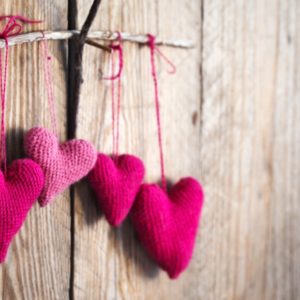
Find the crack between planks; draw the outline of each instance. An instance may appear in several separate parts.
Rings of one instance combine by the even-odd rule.
[[[68,73],[67,90],[68,94],[67,105],[67,134],[68,140],[76,138],[77,113],[80,97],[81,85],[83,81],[82,76],[83,69],[82,64],[84,47],[86,42],[88,33],[100,7],[102,0],[94,0],[90,8],[87,16],[83,24],[79,34],[73,41],[69,41],[68,48]],[[75,261],[75,191],[73,185],[70,188],[70,264],[69,287],[69,300],[74,300]],[[77,0],[68,0],[68,30],[76,29],[77,25],[78,11],[77,4]]]
[[[72,108],[72,104],[74,96],[74,90],[75,56],[75,52],[76,40],[68,40],[68,69],[67,92],[67,131],[67,135],[68,139],[72,137],[72,125],[74,116],[72,116],[73,109]],[[74,186],[71,186],[70,189],[70,258],[69,287],[69,299],[72,300],[74,299],[74,289],[75,267],[75,207]],[[77,29],[77,17],[78,13],[77,6],[77,0],[68,0],[68,30]]]

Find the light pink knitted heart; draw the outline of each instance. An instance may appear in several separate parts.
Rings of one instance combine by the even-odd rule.
[[[120,224],[126,217],[131,208],[144,176],[144,165],[140,159],[131,155],[127,155],[115,156],[113,159],[106,155],[100,153],[98,156],[97,161],[93,169],[90,173],[88,177],[90,183],[97,196],[98,202],[99,205],[106,217],[106,218],[111,225],[116,226]]]
[[[4,261],[10,244],[14,236],[19,230],[23,223],[29,210],[37,199],[43,187],[44,181],[44,175],[39,165],[30,159],[21,159],[13,162],[7,170],[5,177],[1,170],[0,173],[0,264]]]
[[[55,196],[72,184],[84,177],[93,167],[96,160],[97,154],[93,146],[89,142],[82,140],[71,140],[60,144],[56,136],[45,128],[36,127],[31,129],[25,136],[25,150],[26,154],[40,165],[45,175],[45,185],[40,197],[39,198],[39,202],[41,206],[45,206],[52,201]]]
[[[193,250],[204,197],[202,189],[199,183],[194,178],[184,178],[172,187],[167,194],[157,185],[153,184],[143,184],[133,206],[130,216],[138,237],[148,253],[158,264],[162,268],[169,274],[170,278],[175,279],[187,267],[192,255]]]

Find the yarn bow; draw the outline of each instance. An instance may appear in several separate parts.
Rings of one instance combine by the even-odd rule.
[[[8,16],[2,16],[0,17],[0,21],[2,21],[8,19],[8,20],[3,29],[0,33],[0,38],[7,40],[9,37],[18,35],[19,34],[23,31],[23,27],[24,28],[22,23],[26,23],[31,24],[35,23],[39,23],[42,21],[29,19],[19,15],[10,15]]]

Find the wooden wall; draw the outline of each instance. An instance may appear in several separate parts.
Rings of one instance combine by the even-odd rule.
[[[300,2],[296,0],[206,0],[180,1],[104,0],[92,29],[108,29],[139,33],[151,32],[165,38],[183,38],[195,40],[196,48],[189,50],[162,48],[163,52],[178,66],[176,76],[167,74],[167,66],[160,62],[158,67],[161,97],[162,121],[167,175],[173,182],[186,175],[196,176],[203,184],[207,193],[201,226],[194,255],[188,270],[176,281],[170,281],[147,256],[136,240],[131,225],[127,222],[118,229],[111,228],[96,207],[94,196],[85,181],[75,185],[74,212],[71,208],[70,190],[65,191],[52,205],[42,209],[37,205],[32,209],[23,227],[12,244],[6,262],[0,268],[0,299],[22,299],[85,299],[129,299],[278,300],[300,299],[300,236],[298,232],[300,224],[300,65],[298,61],[300,53]],[[128,152],[139,156],[144,160],[147,170],[146,181],[157,181],[160,175],[152,85],[150,78],[149,49],[127,42],[124,47],[125,61],[121,115],[121,152]],[[21,157],[24,132],[35,125],[50,126],[45,88],[41,74],[38,44],[30,44],[10,48],[10,71],[7,116],[9,161]],[[109,84],[101,80],[101,72],[107,72],[109,59],[108,54],[86,45],[84,56],[84,80],[79,107],[77,137],[89,140],[101,151],[108,153],[112,150]],[[68,28],[68,0],[2,0],[0,4],[0,14],[19,14],[46,21],[38,28],[58,30]],[[61,140],[66,140],[68,44],[64,42],[48,42],[53,58],[54,82]],[[77,4],[79,29],[87,14],[91,0],[69,0],[73,12]],[[73,258],[71,248],[73,240],[74,244]]]

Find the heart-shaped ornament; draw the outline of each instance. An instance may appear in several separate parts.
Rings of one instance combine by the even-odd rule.
[[[44,175],[39,165],[30,159],[20,159],[13,162],[9,167],[5,176],[0,170],[0,251],[0,263],[4,262],[10,243],[15,235],[21,227],[30,209],[39,196],[44,184]]]
[[[168,194],[155,184],[143,184],[139,192],[130,214],[130,217],[137,234],[137,236],[147,252],[158,264],[161,268],[167,272],[170,278],[175,279],[185,270],[192,256],[194,246],[200,217],[204,198],[202,187],[195,179],[190,177],[182,179],[169,190]]]
[[[25,137],[25,151],[27,155],[41,166],[45,176],[45,184],[39,199],[40,206],[45,206],[53,200],[56,195],[64,190],[69,186],[78,181],[82,178],[87,175],[94,165],[97,157],[97,153],[92,144],[86,141],[74,139],[63,143],[60,143],[55,135],[45,128],[35,127],[28,132]]]
[[[131,155],[123,155],[111,157],[100,153],[98,156],[97,161],[93,169],[90,173],[88,177],[90,183],[97,196],[98,203],[106,218],[111,225],[116,226],[120,224],[127,216],[132,206],[139,189],[144,176],[144,165],[140,159]]]

